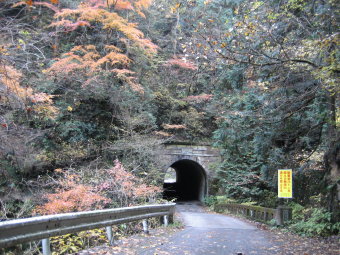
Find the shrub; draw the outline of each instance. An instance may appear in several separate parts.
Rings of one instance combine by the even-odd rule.
[[[206,198],[205,196],[203,203],[204,201],[204,204],[210,207],[211,206],[215,206],[213,205],[217,204],[218,201],[216,196],[207,196]]]
[[[51,238],[52,254],[55,255],[59,255],[75,253],[86,248],[97,246],[104,243],[107,243],[106,233],[104,229],[92,229],[94,230],[83,231],[78,233],[72,234],[68,234],[61,236],[53,237]]]
[[[302,209],[296,206],[295,213],[298,211],[304,213],[301,215],[305,215],[306,219],[301,219],[297,222],[291,225],[290,229],[297,233],[302,234],[308,236],[325,236],[339,233],[340,227],[340,223],[333,224],[331,221],[332,214],[325,209],[321,208],[311,208],[300,210]],[[296,220],[302,217],[294,215],[295,220]]]
[[[103,169],[101,175],[100,179],[96,180],[97,183],[95,184],[97,191],[104,194],[112,200],[116,204],[120,207],[128,206],[133,205],[145,203],[151,201],[155,201],[158,196],[161,192],[161,190],[159,187],[152,185],[146,185],[143,179],[136,176],[130,172],[126,170],[122,164],[116,159],[115,164],[112,168],[107,169]]]
[[[60,188],[57,188],[55,193],[44,195],[48,202],[35,208],[35,213],[44,214],[53,214],[69,212],[84,211],[94,209],[100,209],[110,202],[110,200],[94,192],[94,188],[89,185],[80,184],[80,177],[76,174],[67,172],[63,172],[57,169],[57,171],[62,173],[62,178],[58,182]]]

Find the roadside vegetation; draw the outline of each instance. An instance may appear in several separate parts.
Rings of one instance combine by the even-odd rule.
[[[277,169],[293,169],[294,187],[294,198],[290,201],[294,214],[290,229],[306,235],[330,235],[339,233],[340,142],[339,137],[340,115],[339,106],[339,2],[331,0],[285,0],[281,1],[233,0],[176,0],[172,1],[132,0],[58,0],[34,1],[0,0],[0,219],[5,220],[47,214],[162,202],[162,187],[164,179],[154,154],[163,143],[180,141],[190,144],[211,144],[221,150],[223,162],[213,167],[217,174],[211,185],[211,194],[275,209],[279,202],[277,195]],[[84,240],[79,234],[71,243],[91,242],[92,238]],[[88,234],[101,240],[101,231]],[[212,204],[218,200],[208,196],[207,203]]]

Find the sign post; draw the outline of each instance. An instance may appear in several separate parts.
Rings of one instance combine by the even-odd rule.
[[[292,180],[292,169],[285,169],[281,170],[278,170],[278,197],[281,198],[292,198],[293,196],[292,187],[293,189]]]
[[[281,198],[285,198],[288,200],[289,198],[293,198],[293,194],[292,169],[281,169],[283,170],[278,170],[278,197]],[[291,208],[281,205],[277,208],[276,220],[277,224],[281,225],[285,222],[291,220],[292,215],[291,211],[292,212]]]

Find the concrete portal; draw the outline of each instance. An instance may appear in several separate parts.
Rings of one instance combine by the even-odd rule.
[[[207,193],[207,179],[205,171],[201,165],[196,162],[191,160],[184,159],[174,162],[170,167],[176,171],[176,177],[175,182],[164,183],[164,197],[168,199],[176,198],[177,201],[185,201],[198,200],[202,201]]]
[[[209,186],[215,175],[213,166],[217,163],[219,163],[221,158],[218,150],[209,146],[180,145],[173,144],[169,145],[164,145],[162,150],[158,153],[158,159],[164,166],[163,170],[165,174],[169,168],[175,169],[176,175],[175,182],[169,183],[171,182],[164,183],[164,198],[169,199],[175,198],[182,201],[195,200],[203,201],[204,197],[208,195],[209,191]]]

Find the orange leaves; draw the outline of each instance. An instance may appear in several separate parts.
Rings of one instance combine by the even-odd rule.
[[[117,10],[132,10],[134,9],[132,5],[129,1],[119,0],[117,0],[115,4],[114,3],[114,8]]]
[[[133,72],[125,72],[132,61],[125,53],[126,49],[138,47],[143,50],[144,54],[149,55],[156,54],[158,47],[150,40],[145,38],[143,32],[137,28],[137,24],[131,23],[112,10],[129,10],[138,11],[149,6],[152,1],[148,0],[131,1],[129,0],[110,0],[106,1],[96,0],[88,0],[83,2],[75,9],[63,9],[55,14],[56,21],[49,25],[52,27],[60,27],[59,31],[66,32],[71,32],[81,27],[96,27],[106,31],[107,35],[117,34],[117,38],[107,38],[110,40],[114,40],[113,45],[105,45],[104,48],[97,49],[93,44],[90,49],[88,45],[84,45],[73,48],[70,52],[66,53],[59,59],[46,71],[58,77],[72,79],[71,75],[76,75],[87,79],[83,82],[83,86],[92,84],[99,79],[99,76],[105,72],[114,73],[118,79],[122,81],[133,90],[143,94],[143,88],[136,82],[136,78],[131,76]]]
[[[30,96],[31,103],[35,103],[34,104],[32,108],[28,108],[27,111],[31,111],[32,110],[38,115],[44,118],[46,118],[55,119],[57,115],[59,112],[58,110],[53,104],[52,98],[54,97],[53,95],[49,95],[45,93],[35,93]]]
[[[25,3],[30,6],[32,6],[34,3],[34,1],[32,0],[25,0]],[[51,0],[49,1],[53,4],[58,4],[59,2],[59,0]]]
[[[91,191],[91,188],[87,186],[79,184],[66,191],[59,190],[59,193],[54,194],[50,194],[46,196],[49,202],[42,206],[36,208],[36,212],[43,214],[52,214],[69,212],[82,211],[101,208],[103,206],[97,206],[95,205],[109,200]]]
[[[134,77],[128,75],[132,75],[136,73],[132,71],[127,69],[113,69],[112,72],[115,73],[117,78],[123,81],[128,84],[130,88],[134,91],[138,92],[138,93],[142,94],[144,93],[144,89],[143,88],[140,84],[135,81],[137,79]]]
[[[2,63],[0,66],[0,103],[5,103],[9,105],[13,108],[23,108],[32,94],[33,92],[31,88],[27,87],[22,87],[20,83],[21,82],[22,74],[12,66]]]
[[[144,17],[144,14],[140,11],[143,9],[147,8],[151,5],[152,1],[153,0],[139,0],[135,1],[127,0],[108,0],[109,6],[113,6],[114,9],[119,11],[120,10],[133,10],[137,13],[143,17]]]
[[[64,76],[77,71],[86,71],[90,75],[101,70],[102,65],[108,64],[112,67],[118,64],[127,66],[131,61],[125,54],[114,52],[118,49],[114,46],[108,46],[107,48],[110,52],[101,58],[101,56],[94,45],[87,45],[83,46],[77,46],[72,48],[70,52],[64,54],[61,59],[54,63],[50,68],[46,70],[47,72],[59,75]]]
[[[62,19],[62,20],[57,21],[50,24],[50,27],[56,26],[54,27],[63,27],[65,28],[64,32],[70,32],[75,30],[80,27],[85,27],[85,26],[89,27],[91,26],[89,22],[80,20],[75,22],[73,22],[69,20]]]
[[[117,65],[115,64],[120,64],[126,66],[132,61],[124,54],[114,52],[110,52],[102,58],[98,60],[97,65],[101,65],[107,63],[111,65],[112,66]]]
[[[69,31],[71,31],[75,30],[79,27],[90,26],[90,23],[86,21],[80,21],[82,20],[78,21],[74,23],[72,23],[68,25]]]
[[[129,22],[115,12],[111,12],[103,7],[105,6],[96,2],[87,1],[80,5],[79,5],[77,9],[64,9],[57,13],[54,17],[62,20],[54,22],[49,26],[54,27],[64,27],[66,28],[65,32],[69,32],[74,30],[81,26],[90,26],[91,22],[101,23],[104,30],[108,30],[110,31],[115,30],[122,33],[124,37],[128,39],[137,46],[146,51],[146,53],[156,53],[158,47],[149,40],[144,38],[144,34],[140,30],[136,28],[136,24]],[[139,1],[135,2],[129,1],[109,1],[110,5],[113,5],[118,8],[125,9],[131,9],[133,4],[139,6],[136,10],[149,5],[152,1]]]
[[[105,45],[105,49],[110,51],[121,52],[123,51],[119,48],[113,45]]]
[[[21,87],[20,84],[20,80],[22,76],[22,74],[13,67],[9,65],[2,64],[1,66],[0,64],[0,80],[3,85],[11,92],[13,92],[17,94],[17,96],[21,97],[21,98],[26,96],[27,94],[27,89]]]
[[[181,3],[176,3],[173,7],[172,6],[170,10],[172,14],[173,13],[177,12],[177,10],[181,7]]]
[[[120,80],[124,82],[134,91],[139,93],[143,93],[143,87],[135,81],[136,77],[130,76],[135,73],[123,67],[127,67],[132,62],[125,54],[119,53],[120,49],[112,45],[108,45],[105,47],[108,52],[105,56],[101,56],[94,45],[86,45],[84,46],[76,46],[69,52],[65,54],[47,70],[44,71],[48,73],[54,78],[58,77],[63,79],[73,77],[69,75],[80,75],[86,79],[83,84],[84,87],[96,81],[98,77],[97,73],[109,71],[114,74]]]
[[[52,64],[50,68],[46,70],[46,72],[55,74],[63,77],[77,71],[86,70],[92,72],[96,71],[96,62],[100,57],[100,56],[93,45],[89,45],[85,46],[77,46],[72,48],[70,52],[66,53],[56,62]]]
[[[140,9],[145,8],[145,9],[149,7],[151,6],[149,5],[151,5],[153,1],[151,0],[137,0],[135,3],[136,6],[138,6],[136,7]]]
[[[110,200],[94,192],[94,188],[88,185],[79,184],[79,176],[76,174],[71,174],[67,172],[63,172],[60,168],[54,171],[62,174],[62,178],[57,182],[60,188],[56,189],[56,193],[46,195],[47,202],[41,206],[37,206],[34,213],[45,214],[53,214],[69,212],[84,211],[94,209],[101,209],[106,204],[110,202]]]
[[[158,46],[151,42],[151,40],[143,38],[139,38],[136,42],[139,44],[136,44],[140,47],[142,47],[147,53],[151,54],[155,54],[159,48]]]
[[[152,3],[152,0],[140,0],[135,2],[135,7],[136,7],[135,9],[136,13],[140,15],[141,17],[146,18],[145,14],[140,10],[148,8]]]
[[[127,69],[112,69],[112,72],[116,73],[118,77],[124,75],[134,74],[136,73],[132,71]]]
[[[45,93],[36,93],[29,87],[22,87],[20,83],[21,82],[22,74],[13,67],[9,65],[2,64],[0,67],[0,101],[9,105],[13,108],[18,108],[25,109],[29,112],[33,110],[37,114],[45,118],[55,118],[58,112],[57,108],[53,106],[52,96]],[[25,105],[33,103],[33,107],[27,107]]]
[[[30,97],[32,102],[35,103],[51,103],[51,104],[53,103],[52,98],[54,97],[53,95],[49,95],[45,93],[36,93],[34,94]]]
[[[115,164],[112,168],[105,170],[107,175],[105,180],[98,186],[98,191],[106,193],[109,195],[114,196],[116,200],[118,199],[123,207],[129,204],[123,204],[129,202],[144,202],[149,199],[154,197],[161,192],[160,188],[155,186],[149,185],[144,184],[142,180],[134,175],[130,172],[125,169],[121,163],[117,160],[115,160]]]
[[[169,67],[174,66],[185,69],[192,70],[197,70],[197,66],[193,63],[192,63],[187,60],[176,57],[173,58],[167,61],[164,65]]]
[[[31,6],[30,7],[34,5],[39,6],[43,6],[48,8],[52,10],[57,13],[58,11],[59,13],[59,9],[55,6],[52,4],[56,4],[60,1],[56,0],[50,0],[51,3],[46,2],[42,2],[30,0],[24,0],[26,1],[21,1],[16,3],[12,5],[12,8],[23,5]]]
[[[154,197],[157,193],[161,192],[161,189],[159,187],[153,186],[148,186],[145,184],[140,184],[139,187],[138,185],[134,191],[134,195],[138,198],[143,198]]]
[[[209,94],[200,94],[202,95],[193,96],[189,96],[183,100],[190,102],[199,103],[210,101],[212,99],[213,95]]]
[[[163,124],[163,126],[162,124],[163,128],[167,130],[172,129],[178,130],[179,129],[184,129],[188,128],[184,125],[168,124]]]
[[[81,60],[81,57],[78,56],[71,52],[71,53],[64,54],[62,58],[58,59],[57,58],[57,62],[53,63],[49,69],[43,71],[57,76],[65,77],[69,74],[87,67]]]
[[[155,131],[154,133],[159,136],[162,137],[168,137],[173,136],[171,134],[163,131]]]

